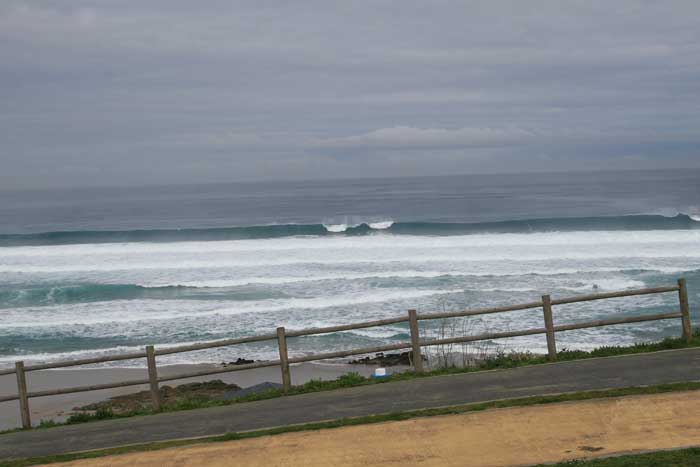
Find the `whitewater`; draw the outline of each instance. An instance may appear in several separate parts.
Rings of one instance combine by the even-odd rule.
[[[584,293],[671,284],[682,275],[695,285],[700,277],[700,229],[676,230],[498,233],[438,236],[402,235],[379,231],[364,236],[300,236],[243,240],[158,243],[111,243],[0,247],[0,311],[3,317],[0,339],[3,344],[0,362],[8,364],[18,358],[41,361],[121,351],[149,344],[164,346],[270,332],[279,325],[292,329],[337,325],[401,315],[411,308],[424,312],[473,308],[536,300],[543,292],[561,297]],[[621,315],[674,309],[677,298],[671,295],[630,298],[558,307],[555,322],[564,323]],[[601,345],[626,344],[676,333],[677,323],[659,322],[564,333],[558,339],[563,348],[589,348]],[[290,340],[292,355],[406,340],[406,326],[395,326]],[[226,361],[238,358],[273,358],[275,350],[271,345],[258,344],[165,357],[170,363]],[[539,310],[473,318],[467,324],[471,332],[536,327],[542,323]],[[499,345],[542,352],[543,340],[536,336],[500,341]],[[427,324],[425,333],[438,332],[438,323]]]

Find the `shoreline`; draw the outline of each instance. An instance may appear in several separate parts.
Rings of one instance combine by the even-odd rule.
[[[27,373],[27,383],[29,391],[35,391],[114,382],[134,379],[147,378],[147,368],[86,368],[41,370]],[[68,417],[74,407],[102,401],[118,395],[128,394],[149,389],[147,384],[133,386],[34,398],[29,399],[30,411],[33,425],[38,425],[41,420],[63,421]],[[323,363],[310,363],[291,364],[292,385],[302,384],[312,379],[330,380],[351,372],[356,372],[364,376],[370,376],[378,364]],[[235,383],[243,388],[264,382],[282,383],[281,369],[277,366],[273,366],[190,378],[163,383],[161,386],[176,386],[187,383],[220,380],[228,384]],[[18,401],[0,402],[0,430],[14,429],[21,426],[21,422]],[[190,371],[194,371],[212,368],[221,368],[221,364],[177,364],[158,367],[159,375],[164,376]],[[0,395],[9,395],[16,394],[17,388],[15,374],[0,376]],[[392,367],[393,371],[402,371],[406,366]]]

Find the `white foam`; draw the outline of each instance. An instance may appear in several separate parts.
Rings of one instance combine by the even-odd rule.
[[[594,267],[564,268],[534,267],[514,269],[503,269],[498,271],[484,270],[445,269],[440,271],[399,270],[393,271],[361,273],[317,274],[310,272],[305,276],[295,276],[249,277],[238,279],[218,279],[189,281],[185,280],[176,280],[167,281],[157,280],[136,284],[147,288],[172,287],[217,288],[226,288],[252,285],[280,285],[313,282],[332,281],[350,281],[370,279],[410,279],[461,278],[465,280],[470,278],[490,276],[497,277],[516,277],[524,275],[533,276],[559,276],[598,273],[625,273],[627,269],[618,267]],[[631,270],[655,273],[673,274],[689,271],[693,268],[675,267],[657,267],[651,268],[628,268]],[[569,288],[573,290],[581,290],[594,287],[594,282],[585,286]],[[509,288],[510,291],[518,291],[535,290],[530,288]],[[494,291],[503,289],[478,289],[484,291]]]
[[[642,288],[646,285],[642,281],[619,278],[601,278],[601,279],[579,286],[574,286],[558,285],[556,289],[579,292],[597,290],[614,291],[629,289]],[[468,288],[477,292],[543,292],[541,288],[533,287],[521,287],[506,286],[502,287]]]
[[[530,292],[537,291],[537,289],[532,287],[488,287],[484,288],[470,288],[469,290],[481,292]]]
[[[557,260],[647,259],[682,258],[693,260],[700,260],[700,231],[679,231],[653,232],[608,232],[475,235],[471,236],[435,237],[397,236],[391,235],[327,238],[294,238],[263,240],[161,244],[90,245],[38,247],[0,248],[0,272],[40,274],[98,271],[183,270],[226,268],[234,271],[240,268],[303,265],[349,265],[402,263],[408,265],[412,264],[503,261],[511,262]]]
[[[372,222],[368,224],[371,229],[378,230],[384,230],[388,229],[394,224],[394,220],[385,220],[387,221],[373,222]]]
[[[329,225],[323,224],[324,228],[329,232],[334,233],[339,233],[344,232],[348,229],[348,225],[346,224],[333,224]]]
[[[291,310],[320,310],[338,307],[349,308],[366,305],[400,301],[461,292],[461,289],[435,289],[425,290],[379,289],[373,291],[309,298],[273,299],[235,302],[210,300],[206,301],[190,300],[118,300],[106,302],[19,308],[11,308],[3,310],[4,322],[0,329],[8,329],[61,326],[69,325],[76,326],[117,323],[141,323],[153,321],[214,316],[228,316],[252,313],[273,313]]]
[[[137,284],[147,288],[164,287],[224,288],[261,284],[278,285],[305,282],[336,281],[340,280],[345,281],[378,278],[432,278],[455,275],[462,275],[448,272],[432,271],[417,271],[410,270],[406,271],[385,272],[365,273],[355,273],[315,275],[301,277],[297,276],[275,277],[252,277],[235,280],[228,279],[189,281],[144,283]]]
[[[143,346],[117,346],[103,349],[90,349],[74,351],[49,353],[36,353],[22,357],[25,362],[35,362],[39,361],[43,362],[65,360],[75,360],[86,357],[97,357],[121,353],[127,353],[143,351]],[[0,364],[13,363],[17,360],[17,356],[12,355],[10,356],[0,356]],[[73,367],[78,369],[82,367]]]
[[[645,287],[645,283],[641,281],[623,278],[600,278],[593,283],[586,286],[586,288],[606,290],[607,291],[612,291],[641,288]]]

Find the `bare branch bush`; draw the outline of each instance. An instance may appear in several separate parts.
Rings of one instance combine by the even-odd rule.
[[[514,350],[509,351],[506,345],[489,341],[475,341],[469,342],[442,344],[431,346],[426,346],[424,352],[429,367],[436,368],[474,367],[488,359],[513,358],[518,358],[520,353]],[[491,332],[494,328],[485,323],[483,319],[471,317],[451,318],[441,320],[437,326],[425,329],[425,336],[427,340],[439,340],[470,336]],[[443,300],[439,305],[442,311],[446,311],[446,304]],[[506,331],[511,330],[511,322],[506,322]],[[499,330],[503,331],[500,326]]]
[[[477,342],[473,343],[466,342],[462,343],[451,343],[425,347],[424,353],[430,367],[435,368],[441,368],[464,367],[471,365],[483,354],[485,349],[483,343]],[[465,318],[458,319],[452,318],[441,320],[437,326],[426,329],[426,338],[429,340],[440,340],[466,336],[475,334],[475,321]],[[446,304],[443,300],[440,304],[441,311],[445,312],[447,308]]]

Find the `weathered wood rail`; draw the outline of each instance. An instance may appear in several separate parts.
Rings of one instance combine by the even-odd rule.
[[[18,400],[23,428],[31,428],[29,398],[50,396],[147,384],[151,393],[153,408],[157,411],[161,409],[159,383],[167,381],[280,365],[284,390],[288,391],[291,386],[291,364],[396,350],[411,349],[415,372],[423,372],[422,347],[542,334],[546,336],[549,360],[556,360],[557,354],[555,337],[558,332],[613,325],[681,318],[682,335],[689,343],[692,339],[692,333],[687,290],[685,279],[679,279],[677,285],[586,295],[557,299],[544,294],[539,301],[514,305],[450,312],[418,314],[416,310],[409,310],[407,316],[336,326],[298,330],[287,330],[280,326],[275,333],[158,349],[147,345],[143,351],[90,358],[29,365],[25,365],[23,361],[18,361],[12,369],[0,370],[0,375],[15,374],[17,379],[17,394],[0,397],[0,402]],[[553,306],[589,301],[670,292],[678,292],[680,311],[673,312],[554,325]],[[212,368],[166,376],[158,376],[156,357],[164,355],[270,340],[277,340],[279,351],[279,359],[229,367]],[[32,371],[61,368],[107,362],[139,359],[145,357],[147,364],[147,378],[112,383],[37,391],[29,391],[25,374]],[[463,317],[532,309],[542,308],[544,327],[504,332],[493,332],[476,335],[427,340],[420,338],[419,321]],[[289,358],[287,338],[329,333],[389,325],[408,322],[411,341],[406,342],[295,357]]]

